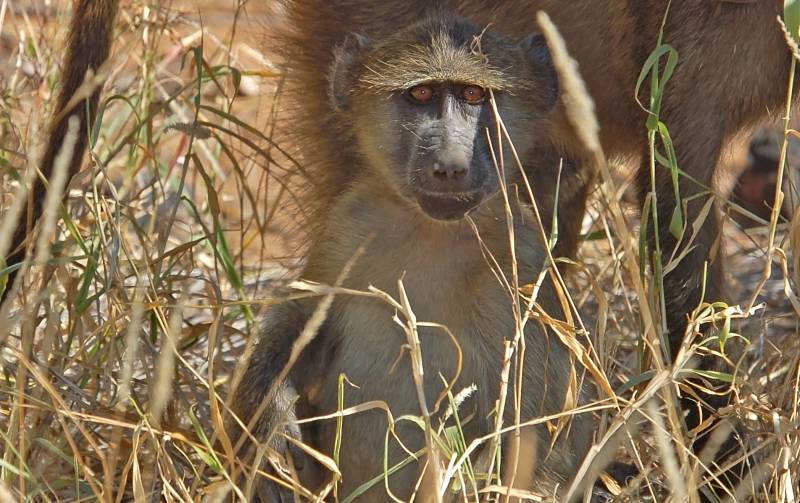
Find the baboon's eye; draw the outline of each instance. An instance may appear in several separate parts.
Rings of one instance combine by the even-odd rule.
[[[434,89],[430,85],[424,84],[420,84],[409,89],[408,93],[411,98],[416,102],[421,103],[426,103],[432,100],[435,95]]]
[[[469,104],[478,104],[484,101],[485,97],[485,92],[483,88],[478,86],[470,85],[466,85],[461,90],[461,95],[464,100]]]

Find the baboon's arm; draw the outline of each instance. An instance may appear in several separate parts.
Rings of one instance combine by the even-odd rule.
[[[295,408],[299,393],[293,374],[313,370],[306,368],[293,369],[282,382],[277,382],[289,359],[293,344],[302,331],[308,318],[307,308],[300,302],[291,301],[271,307],[264,316],[265,324],[250,358],[246,363],[246,369],[234,392],[231,409],[247,428],[246,434],[237,422],[231,419],[228,424],[228,433],[237,450],[237,457],[245,461],[246,466],[251,466],[258,445],[262,445],[266,442],[270,448],[282,454],[293,446],[286,436],[302,441],[300,429],[296,422]],[[264,501],[294,501],[291,492],[263,479],[255,485],[257,497]],[[299,449],[292,449],[292,457],[296,462],[305,457]]]

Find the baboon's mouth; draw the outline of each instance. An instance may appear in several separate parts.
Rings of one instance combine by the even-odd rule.
[[[422,211],[432,218],[439,220],[457,220],[463,218],[468,211],[480,204],[483,199],[483,192],[479,190],[474,191],[462,192],[417,192],[416,197],[418,203]]]

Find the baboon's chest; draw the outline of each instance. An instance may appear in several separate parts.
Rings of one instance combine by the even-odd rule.
[[[424,394],[428,407],[432,408],[449,383],[453,384],[453,395],[472,384],[479,387],[472,399],[474,408],[486,412],[497,392],[504,339],[512,339],[514,332],[514,321],[510,299],[505,295],[496,279],[483,271],[476,271],[473,277],[446,278],[446,272],[429,272],[426,277],[419,273],[404,273],[403,282],[412,316],[383,300],[359,297],[342,297],[335,302],[326,327],[330,350],[334,357],[323,381],[330,392],[342,373],[359,389],[347,387],[345,403],[349,405],[372,400],[385,401],[395,415],[420,414],[420,405],[414,377],[409,338],[418,338],[423,370]],[[402,304],[396,280],[376,282],[377,286]],[[324,410],[334,405],[329,396],[322,405]]]
[[[419,394],[416,387],[409,349],[409,330],[419,336],[422,359],[425,401],[431,409],[450,383],[454,394],[473,385],[478,388],[467,405],[485,415],[489,414],[499,393],[504,342],[515,338],[514,302],[503,281],[513,282],[510,251],[503,221],[488,209],[476,216],[476,224],[484,245],[470,226],[435,226],[386,218],[397,223],[376,232],[366,249],[357,259],[344,284],[349,289],[365,291],[372,286],[387,294],[399,305],[405,304],[399,288],[401,282],[416,324],[410,319],[410,313],[381,298],[342,294],[337,296],[327,318],[321,337],[327,359],[319,390],[311,404],[323,414],[335,410],[339,403],[337,395],[339,376],[343,375],[358,388],[345,386],[345,405],[349,406],[368,401],[384,401],[395,415],[420,414]],[[537,242],[529,229],[516,229],[516,255],[521,283],[534,282],[536,269],[544,261]],[[331,268],[317,280],[331,284],[365,239],[362,235],[351,239],[343,232],[331,236],[327,251],[342,267]]]
[[[494,271],[511,281],[511,252],[501,208],[484,208],[474,215],[477,232],[465,222],[446,225],[408,216],[407,209],[372,201],[368,206],[353,195],[351,204],[338,209],[352,220],[358,215],[359,226],[332,228],[306,271],[307,279],[333,285],[347,264],[352,264],[343,287],[364,293],[371,285],[392,297],[400,305],[394,305],[379,296],[338,294],[316,339],[306,374],[296,369],[301,397],[300,416],[331,414],[341,408],[348,409],[343,421],[328,420],[306,424],[303,434],[323,452],[332,453],[333,446],[338,445],[341,474],[348,474],[342,494],[381,473],[385,458],[391,465],[401,462],[425,445],[419,422],[402,416],[421,417],[421,400],[432,414],[432,423],[437,430],[449,404],[446,389],[454,395],[474,386],[472,393],[459,405],[458,414],[467,442],[490,431],[496,418],[492,413],[500,393],[504,341],[515,338],[514,302]],[[540,245],[527,229],[518,229],[515,235],[521,282],[530,282],[543,261]],[[406,494],[419,473],[416,462],[391,476],[397,494]],[[423,373],[413,367],[408,332],[419,339]],[[401,280],[408,302],[406,307],[398,284]],[[422,392],[417,388],[415,377],[422,377]],[[324,368],[312,363],[320,361],[324,354]],[[347,378],[340,388],[341,375]]]
[[[421,417],[421,407],[409,347],[409,331],[416,331],[422,357],[423,399],[432,416],[432,424],[437,430],[450,402],[444,392],[450,384],[453,397],[474,384],[475,388],[457,409],[466,442],[490,432],[495,417],[492,413],[500,393],[504,341],[514,337],[514,320],[510,298],[488,268],[476,267],[473,274],[447,278],[446,266],[423,275],[407,269],[402,281],[417,324],[410,323],[406,313],[380,299],[341,295],[334,303],[320,337],[324,338],[325,353],[331,355],[323,372],[320,387],[310,404],[315,415],[335,412],[341,401],[345,409],[368,404],[364,409],[346,415],[340,430],[335,420],[316,423],[309,432],[319,449],[329,453],[332,446],[340,442],[340,469],[350,477],[344,484],[344,493],[381,473],[385,455],[390,467],[407,459],[409,450],[415,453],[424,447],[424,435],[419,423],[401,417]],[[398,494],[406,494],[418,476],[420,467],[413,463],[391,477],[390,484]],[[399,301],[397,282],[403,271],[395,271],[371,282]],[[341,391],[338,385],[341,374],[348,378]],[[390,418],[384,404],[394,421],[393,433],[389,434]],[[446,424],[454,426],[452,415]]]

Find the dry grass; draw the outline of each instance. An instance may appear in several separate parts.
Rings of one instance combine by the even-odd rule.
[[[57,229],[42,236],[53,245],[40,247],[18,296],[0,308],[0,454],[0,500],[215,500],[230,492],[230,466],[221,429],[231,375],[276,284],[289,277],[301,259],[292,206],[296,181],[277,119],[279,76],[263,52],[260,33],[280,21],[270,2],[251,2],[241,11],[233,1],[176,2],[171,5],[130,0],[118,20],[112,71],[104,96],[105,107],[92,157],[67,188],[66,219],[56,219],[60,210],[54,206],[49,216]],[[583,245],[577,271],[567,282],[571,298],[585,317],[561,328],[563,336],[584,343],[573,347],[580,362],[598,370],[598,447],[582,473],[591,478],[596,467],[614,456],[636,465],[642,475],[628,488],[609,487],[621,500],[694,501],[705,471],[691,451],[676,410],[676,391],[687,392],[693,352],[708,352],[730,364],[734,405],[721,414],[742,418],[749,432],[747,447],[755,452],[754,481],[739,488],[742,495],[754,495],[761,501],[791,502],[800,494],[800,439],[797,434],[800,385],[800,300],[796,297],[800,226],[782,222],[742,231],[731,221],[726,228],[735,298],[743,308],[719,303],[700,307],[692,325],[715,324],[726,342],[686,347],[674,366],[665,363],[658,348],[658,299],[651,296],[653,277],[640,278],[637,256],[639,245],[634,207],[618,203],[625,188],[607,172],[585,225],[590,237]],[[28,164],[35,161],[56,83],[69,2],[0,0],[0,199],[4,219]],[[465,456],[457,456],[464,470],[447,470],[447,476],[470,478],[474,471]],[[756,291],[766,263],[771,264],[771,277]],[[406,298],[396,307],[414,318]],[[429,437],[438,434],[425,416]],[[461,446],[450,453],[462,454],[472,446]],[[414,323],[409,324],[409,340],[413,346]]]

